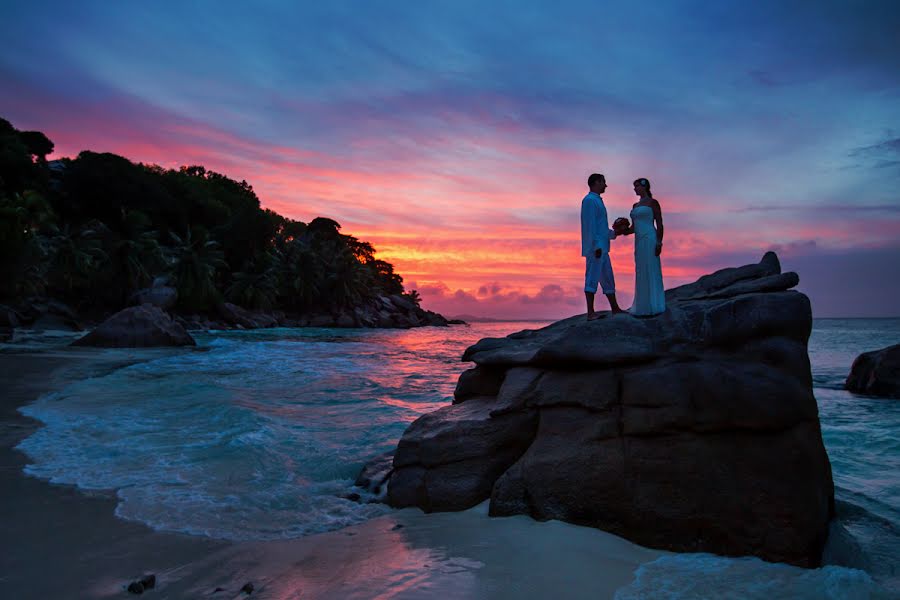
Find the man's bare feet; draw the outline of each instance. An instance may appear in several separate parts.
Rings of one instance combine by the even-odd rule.
[[[622,314],[627,312],[627,311],[620,308],[614,308],[616,309],[612,309],[611,311],[613,315],[618,314]]]
[[[600,315],[597,313],[589,313],[587,316],[587,320],[590,321],[595,320],[600,318]]]

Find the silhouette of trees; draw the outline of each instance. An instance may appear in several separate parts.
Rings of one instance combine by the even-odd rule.
[[[128,304],[136,291],[149,285],[157,276],[166,275],[179,292],[178,308],[187,311],[209,311],[225,299],[249,308],[307,311],[350,307],[382,295],[403,294],[402,279],[390,263],[376,258],[372,244],[342,233],[340,223],[327,217],[316,217],[307,224],[263,208],[251,185],[197,165],[171,169],[135,163],[115,154],[83,151],[75,159],[45,160],[54,150],[53,142],[39,131],[18,131],[7,121],[0,118],[0,298],[15,299],[30,294],[45,294],[77,304],[114,311]],[[405,296],[418,305],[419,297],[413,292]]]

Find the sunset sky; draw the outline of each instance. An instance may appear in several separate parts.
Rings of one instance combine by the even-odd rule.
[[[785,270],[797,270],[817,316],[900,316],[900,2],[803,1],[631,2],[472,2],[456,0],[416,2],[116,2],[5,2],[0,5],[0,115],[19,129],[41,129],[56,143],[56,158],[88,149],[170,167],[197,163],[253,185],[264,206],[301,221],[324,215],[340,222],[344,231],[370,242],[424,298],[423,306],[450,316],[465,314],[501,318],[555,318],[583,312],[583,266],[579,238],[579,208],[590,172],[604,172],[611,187],[604,196],[611,217],[626,216],[633,202],[632,179],[648,177],[664,211],[666,230],[662,271],[668,288],[717,268],[757,261],[767,249],[778,249]],[[632,237],[612,242],[620,304],[630,305],[633,286]]]

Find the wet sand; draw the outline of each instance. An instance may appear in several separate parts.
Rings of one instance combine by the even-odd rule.
[[[27,476],[22,472],[28,457],[13,448],[41,424],[18,413],[16,408],[69,383],[172,351],[113,351],[62,347],[34,353],[11,353],[0,353],[0,486],[0,514],[3,550],[0,554],[0,587],[4,598],[99,598],[132,597],[123,587],[146,572],[157,574],[157,586],[142,598],[246,598],[239,590],[247,581],[254,584],[253,598],[611,598],[617,589],[632,581],[635,568],[664,554],[599,531],[558,522],[538,523],[526,517],[489,519],[486,503],[467,512],[426,515],[412,508],[338,531],[285,541],[238,543],[158,531],[115,517],[116,491],[88,492]]]

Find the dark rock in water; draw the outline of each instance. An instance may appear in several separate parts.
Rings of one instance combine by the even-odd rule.
[[[329,314],[314,314],[309,316],[307,326],[312,327],[333,327],[335,324],[335,320],[333,316]]]
[[[245,593],[248,594],[252,594],[255,588],[252,582],[249,582],[243,585],[240,591]]]
[[[44,298],[30,298],[25,303],[24,314],[20,313],[14,314],[20,322],[19,326],[26,324],[32,329],[45,330],[74,331],[81,331],[83,327],[75,310],[61,301]]]
[[[385,490],[384,484],[393,471],[393,458],[394,452],[390,451],[377,456],[368,462],[364,467],[355,481],[355,485],[365,489],[377,496],[382,496]]]
[[[900,343],[886,348],[861,354],[854,360],[851,370],[845,384],[846,389],[850,391],[869,395],[896,398],[900,398]]]
[[[220,315],[227,324],[246,329],[269,328],[277,326],[278,322],[274,316],[260,311],[251,311],[231,303],[223,302],[217,308]]]
[[[144,588],[140,581],[135,581],[130,583],[127,587],[127,591],[131,593],[140,595],[144,592]]]
[[[353,492],[351,493],[345,494],[341,496],[341,497],[350,501],[356,502],[360,502],[361,498],[360,494]]]
[[[446,326],[450,323],[446,318],[439,314],[431,311],[424,311],[424,318],[428,325],[435,326]]]
[[[353,316],[347,313],[341,313],[335,320],[335,326],[339,328],[351,328],[356,326],[356,322]]]
[[[172,319],[169,315],[157,307],[149,304],[125,309],[113,315],[89,333],[72,344],[77,346],[126,347],[192,346],[197,344],[183,327]]]
[[[461,375],[453,404],[422,416],[410,425],[399,442],[388,481],[388,502],[396,507],[417,506],[427,511],[466,509],[490,497],[490,515],[528,514],[538,519],[557,519],[607,530],[643,545],[671,550],[754,556],[802,566],[818,566],[835,506],[830,464],[822,440],[807,351],[812,316],[807,296],[787,289],[799,281],[795,273],[781,274],[777,256],[769,252],[759,264],[723,270],[667,292],[667,312],[640,320],[624,313],[588,322],[583,315],[499,339],[483,339],[465,351],[464,358],[478,365]]]
[[[143,577],[139,580],[141,584],[145,590],[155,588],[156,582],[156,574],[150,574]]]

